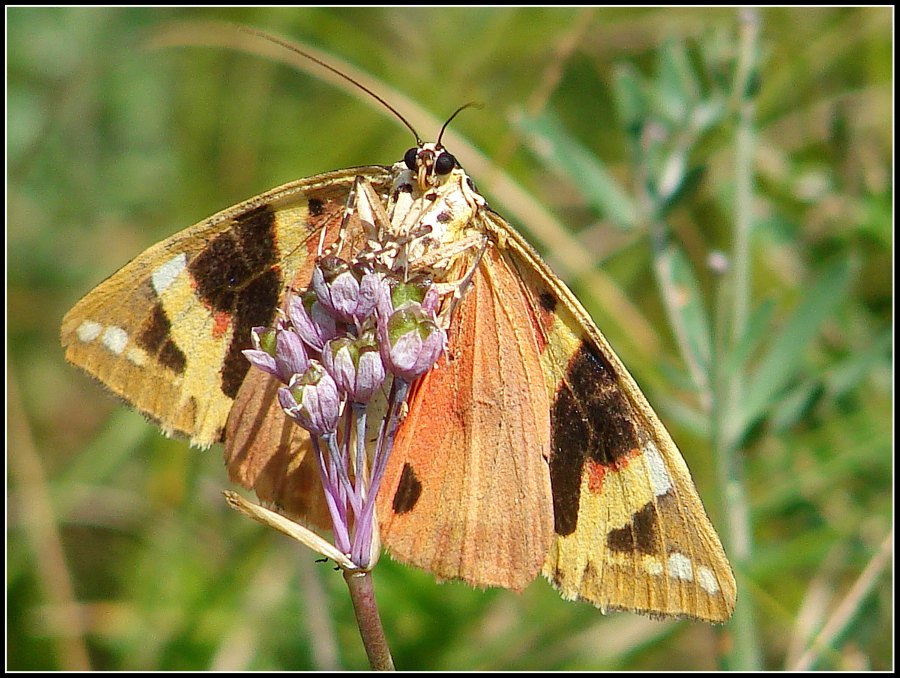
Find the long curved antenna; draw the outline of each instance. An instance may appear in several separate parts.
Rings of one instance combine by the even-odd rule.
[[[239,25],[238,29],[244,32],[266,40],[289,50],[315,63],[347,81],[371,96],[395,115],[414,135],[417,146],[422,146],[423,142],[414,128],[399,111],[375,92],[326,62],[306,52],[286,41],[255,28]],[[471,104],[467,104],[457,111],[454,115],[464,108]]]
[[[462,111],[468,108],[482,108],[483,104],[479,102],[469,102],[457,108],[445,122],[441,129],[436,142],[436,147],[441,147],[441,139],[445,130],[446,130],[451,121]]]

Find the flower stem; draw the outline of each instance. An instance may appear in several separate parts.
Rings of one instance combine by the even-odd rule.
[[[323,455],[318,435],[310,435],[311,441],[319,466],[323,484],[325,499],[332,521],[332,528],[334,533],[335,545],[343,554],[349,553],[351,544],[347,526],[346,515],[343,505],[339,505],[335,497],[339,485],[334,481],[333,474],[329,472],[329,459]]]
[[[396,670],[390,652],[376,603],[372,575],[370,571],[345,571],[343,573],[348,586],[362,640],[372,669],[376,670],[391,671]]]
[[[750,245],[754,212],[754,155],[757,150],[755,81],[758,75],[760,54],[761,14],[752,8],[739,9],[738,60],[735,93],[738,102],[735,157],[735,214],[730,296],[731,308],[730,327],[725,316],[720,323],[720,353],[726,355],[739,346],[745,334],[752,290]],[[715,452],[724,501],[729,509],[723,514],[728,524],[726,549],[731,555],[739,573],[749,571],[753,562],[753,528],[744,472],[742,448],[745,431],[735,429],[733,423],[741,418],[737,416],[745,388],[743,370],[723,371],[719,360],[717,370],[718,405],[712,413],[718,421],[713,423]],[[745,596],[737,606],[731,625],[733,642],[729,651],[724,657],[723,668],[738,668],[757,669],[763,665],[764,648],[758,632],[759,628],[751,596]]]
[[[368,490],[358,521],[358,526],[370,526],[373,522],[376,499],[392,448],[399,420],[400,410],[406,399],[410,384],[402,378],[396,377],[393,382],[389,396],[388,411],[382,424],[372,461],[372,466]],[[366,531],[357,526],[353,554],[362,558],[357,561],[363,569],[369,567],[369,561],[373,536],[377,530]]]

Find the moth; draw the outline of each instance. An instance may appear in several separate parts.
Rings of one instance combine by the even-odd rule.
[[[448,318],[448,348],[437,366],[414,383],[377,502],[381,541],[395,560],[477,586],[523,589],[542,572],[566,599],[583,599],[600,608],[724,623],[731,616],[737,595],[733,573],[680,452],[624,365],[574,295],[509,223],[490,208],[462,167],[439,142],[412,147],[395,165],[347,168],[288,183],[227,209],[149,248],[86,295],[63,319],[60,337],[68,359],[159,425],[166,434],[183,434],[201,448],[223,441],[229,476],[286,515],[318,526],[329,524],[307,434],[285,418],[272,377],[251,368],[241,351],[250,348],[251,327],[271,325],[290,290],[307,283],[318,254],[339,239],[355,242],[372,209],[391,217],[403,201],[405,221],[393,227],[427,234],[422,257],[442,260],[433,270],[448,281],[464,279]]]

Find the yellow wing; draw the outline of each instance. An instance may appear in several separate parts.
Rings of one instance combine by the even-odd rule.
[[[554,540],[542,571],[566,599],[585,599],[602,609],[617,609],[722,622],[732,615],[736,593],[734,577],[718,537],[705,512],[681,453],[627,370],[571,291],[554,275],[522,237],[494,212],[485,214],[512,267],[523,281],[542,347],[541,361],[550,403],[551,439],[550,476],[553,498]]]
[[[286,184],[228,209],[149,248],[86,295],[64,317],[60,336],[68,360],[104,383],[114,393],[158,423],[165,433],[187,434],[194,445],[207,446],[222,439],[227,417],[250,366],[240,351],[250,347],[250,328],[257,325],[271,325],[288,285],[310,270],[322,228],[336,232],[350,187],[357,175],[366,176],[383,194],[390,188],[390,169],[374,166],[337,171]]]

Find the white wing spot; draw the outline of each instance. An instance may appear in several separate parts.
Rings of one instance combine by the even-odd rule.
[[[667,569],[670,576],[676,579],[680,579],[686,581],[693,581],[694,578],[692,561],[683,554],[676,552],[671,554],[668,559]]]
[[[654,442],[649,440],[645,445],[643,450],[646,457],[651,481],[655,496],[661,496],[666,494],[672,487],[672,482],[667,470],[664,462]]]
[[[147,363],[147,353],[143,350],[135,347],[131,347],[126,352],[126,358],[132,363],[139,367],[144,367]]]
[[[114,326],[109,326],[103,331],[102,341],[103,345],[107,347],[110,351],[117,355],[121,355],[125,348],[128,342],[128,334],[124,329]]]
[[[709,594],[718,594],[720,590],[717,580],[712,570],[705,566],[699,566],[697,572],[699,585]]]
[[[76,331],[76,335],[81,343],[89,343],[95,340],[101,334],[103,327],[101,324],[90,320],[84,320],[79,326]]]
[[[653,576],[659,576],[663,574],[663,567],[660,561],[655,558],[653,558],[646,561],[645,566],[647,573]]]
[[[162,296],[163,292],[169,287],[176,278],[186,267],[187,263],[187,259],[185,254],[181,253],[160,266],[152,273],[152,284],[157,296]]]

